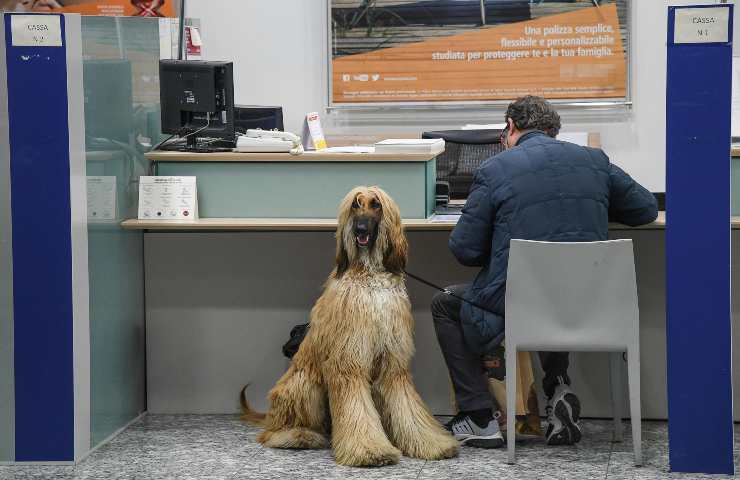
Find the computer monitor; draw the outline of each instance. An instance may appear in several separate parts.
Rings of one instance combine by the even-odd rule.
[[[272,106],[236,105],[234,117],[235,119],[235,128],[238,133],[243,133],[250,129],[275,130],[284,131],[283,111],[281,106]]]
[[[235,142],[234,121],[234,100],[233,63],[226,62],[169,60],[160,60],[160,89],[162,132],[176,135],[186,139],[188,149],[197,149],[197,137],[225,139],[231,142]]]

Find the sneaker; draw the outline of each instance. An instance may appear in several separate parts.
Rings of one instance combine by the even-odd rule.
[[[546,441],[547,445],[572,445],[581,441],[581,430],[579,424],[581,407],[578,399],[568,385],[561,383],[555,389],[553,396],[549,399],[546,409],[547,418]]]
[[[504,440],[499,428],[497,419],[491,419],[485,428],[479,427],[466,413],[461,413],[453,417],[444,427],[459,441],[461,445],[465,445],[480,448],[501,448],[504,444]]]

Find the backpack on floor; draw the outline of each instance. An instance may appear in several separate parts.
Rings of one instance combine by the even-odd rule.
[[[283,345],[282,350],[283,353],[287,358],[292,359],[297,352],[311,325],[308,323],[297,325],[290,330],[290,339]]]

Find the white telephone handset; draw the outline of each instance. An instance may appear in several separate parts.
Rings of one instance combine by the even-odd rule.
[[[239,152],[288,152],[294,155],[298,155],[303,153],[301,138],[293,133],[273,130],[251,129],[237,139],[237,145],[235,150]]]

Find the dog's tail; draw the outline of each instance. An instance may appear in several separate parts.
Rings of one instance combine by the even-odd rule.
[[[241,419],[246,422],[252,425],[257,426],[264,426],[265,422],[266,414],[264,413],[257,412],[253,410],[248,401],[246,395],[246,390],[249,386],[249,383],[243,387],[240,393],[240,403],[242,414]]]

